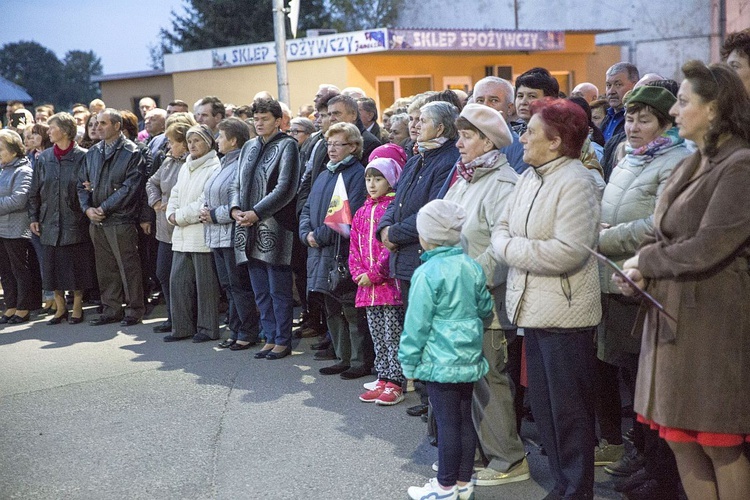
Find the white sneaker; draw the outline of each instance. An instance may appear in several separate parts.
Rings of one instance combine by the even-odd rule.
[[[473,482],[468,482],[464,487],[458,486],[458,496],[459,500],[474,500],[474,486]]]
[[[377,386],[380,381],[381,380],[377,379],[375,381],[364,383],[363,386],[366,390],[374,390]]]
[[[454,485],[449,489],[445,489],[440,486],[436,478],[432,478],[422,487],[408,487],[408,496],[413,500],[458,500],[458,489],[456,485]]]
[[[439,463],[438,461],[434,461],[431,467],[434,472],[438,472],[439,470]]]

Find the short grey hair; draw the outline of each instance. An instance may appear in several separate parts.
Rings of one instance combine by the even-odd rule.
[[[302,129],[304,133],[308,134],[312,134],[315,130],[313,122],[307,118],[301,117],[296,117],[291,120],[290,125],[298,125]]]
[[[515,88],[509,81],[499,77],[492,76],[488,76],[479,80],[474,86],[474,89],[481,84],[490,84],[499,85],[504,87],[506,96],[506,104],[510,104],[514,102],[515,94]]]
[[[405,113],[395,113],[397,114],[393,114],[390,118],[390,126],[392,127],[397,124],[401,122],[403,122],[407,124],[408,127],[410,117]]]
[[[457,137],[457,131],[455,122],[458,117],[458,109],[453,105],[444,101],[435,101],[426,104],[420,108],[422,115],[431,120],[435,126],[442,124],[445,128],[442,136],[451,139]]]
[[[64,112],[59,112],[48,118],[47,123],[51,124],[56,122],[58,127],[69,140],[75,140],[77,133],[77,127],[75,119],[70,113]]]
[[[121,113],[117,109],[111,108],[106,108],[98,114],[104,114],[108,116],[110,120],[113,124],[119,123],[122,129],[123,123],[123,117]]]
[[[626,73],[628,80],[634,83],[638,81],[640,78],[639,72],[636,66],[630,63],[626,62],[617,62],[606,71],[606,76],[611,76],[620,73]]]

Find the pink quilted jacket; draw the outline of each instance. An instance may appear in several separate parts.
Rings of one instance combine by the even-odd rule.
[[[374,286],[358,287],[355,302],[356,307],[360,307],[384,305],[402,305],[401,290],[397,280],[389,277],[389,251],[376,237],[377,228],[381,218],[394,198],[394,192],[373,200],[369,195],[363,206],[357,210],[353,218],[350,239],[349,267],[353,279],[365,272]]]

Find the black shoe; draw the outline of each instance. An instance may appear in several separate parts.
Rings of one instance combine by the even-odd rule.
[[[625,454],[621,459],[604,467],[605,472],[615,476],[627,477],[637,472],[645,466],[645,456],[639,453],[634,449],[629,453]]]
[[[641,469],[641,470],[622,480],[615,480],[613,488],[616,492],[625,493],[634,490],[650,479],[649,475],[645,469]]]
[[[267,354],[266,353],[265,359],[270,360],[275,360],[283,358],[289,355],[291,355],[292,351],[291,347],[287,347],[282,351],[278,352],[274,352],[273,350]]]
[[[350,365],[336,364],[327,367],[321,368],[319,371],[320,374],[325,375],[331,375],[340,374],[350,369]]]
[[[168,335],[164,337],[163,338],[164,342],[174,342],[184,340],[192,337],[186,336],[188,337],[176,337],[172,335]]]
[[[131,316],[125,316],[120,322],[121,327],[122,326],[133,326],[141,322],[140,318],[136,318]]]
[[[223,349],[230,348],[236,343],[236,339],[225,339],[220,344],[219,342],[218,347]]]
[[[47,321],[46,325],[56,325],[61,323],[68,318],[69,314],[67,310],[60,316],[56,316]]]
[[[316,351],[321,350],[325,350],[329,348],[332,344],[331,340],[324,338],[321,342],[317,343],[311,345],[311,349]]]
[[[426,415],[428,411],[428,405],[426,404],[420,404],[415,406],[407,408],[406,412],[407,412],[408,415],[413,416],[417,416]]]
[[[342,379],[349,380],[360,378],[365,376],[369,376],[371,371],[369,368],[361,367],[356,368],[351,368],[341,373],[340,376]]]
[[[272,350],[272,348],[269,349],[261,350],[256,353],[255,352],[254,358],[257,359],[262,359],[266,357]]]
[[[245,344],[240,344],[236,341],[228,348],[232,351],[236,351],[249,349],[249,348],[254,346],[258,343],[254,342],[249,342]]]
[[[210,341],[215,340],[208,336],[208,335],[200,333],[196,333],[192,338],[193,338],[192,342],[195,343],[201,343]]]
[[[0,324],[7,324],[13,316],[9,316],[4,315],[0,316]]]
[[[8,320],[8,324],[19,324],[24,323],[29,321],[30,317],[30,313],[31,312],[27,313],[25,317],[17,316],[19,315],[14,315]]]
[[[71,315],[70,315],[68,319],[68,323],[72,325],[82,323],[83,319],[83,314],[79,317],[75,317]]]
[[[108,324],[115,323],[120,321],[120,319],[115,317],[102,315],[88,322],[92,326],[100,326]]]
[[[625,496],[628,500],[651,500],[655,499],[664,500],[679,500],[679,495],[675,487],[671,490],[663,487],[654,479],[649,479],[636,488],[626,493]]]
[[[318,361],[327,360],[335,360],[336,358],[334,348],[330,347],[324,350],[320,350],[315,353],[313,359]]]
[[[317,337],[318,333],[314,328],[302,326],[293,333],[296,338],[308,338]]]
[[[152,328],[154,333],[168,333],[172,331],[172,323],[169,321],[164,321],[164,322],[160,324],[155,326]]]

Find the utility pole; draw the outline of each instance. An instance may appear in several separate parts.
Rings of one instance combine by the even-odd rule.
[[[274,17],[274,33],[276,53],[278,100],[290,106],[289,84],[287,68],[286,39],[285,25],[286,21],[285,17],[286,11],[284,7],[284,0],[272,0],[272,5]]]

